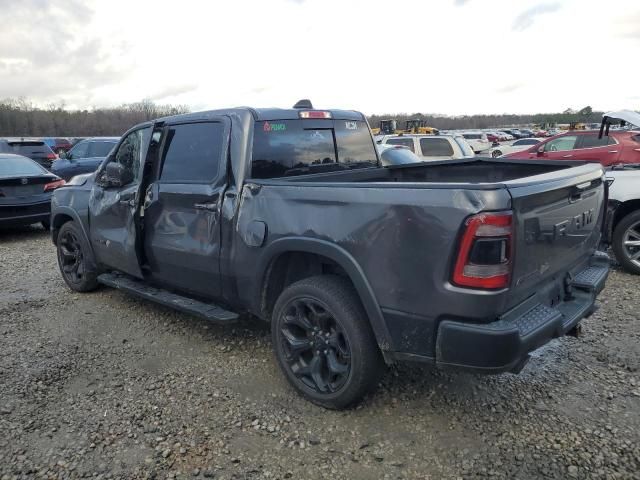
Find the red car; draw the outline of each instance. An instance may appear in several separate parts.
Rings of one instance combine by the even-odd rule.
[[[488,141],[490,141],[492,143],[501,141],[500,140],[500,138],[496,135],[492,133],[488,133],[486,134]]]
[[[574,160],[594,162],[600,162],[604,167],[622,163],[640,163],[640,131],[612,131],[598,139],[599,131],[572,131],[558,135],[542,141],[536,145],[524,150],[505,155],[504,157],[516,159]]]

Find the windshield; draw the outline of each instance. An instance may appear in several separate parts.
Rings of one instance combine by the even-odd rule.
[[[362,121],[328,120],[300,120],[259,121],[255,123],[253,149],[252,178],[273,178],[357,168],[378,166],[378,161],[374,144],[367,123]]]
[[[41,175],[47,173],[43,168],[33,161],[27,158],[21,157],[12,157],[0,155],[0,176],[4,177]]]

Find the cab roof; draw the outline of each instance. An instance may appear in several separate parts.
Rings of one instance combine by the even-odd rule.
[[[197,120],[206,120],[216,116],[252,116],[255,121],[290,120],[300,119],[299,115],[301,111],[327,111],[331,113],[332,119],[347,120],[364,121],[365,117],[362,113],[351,110],[311,108],[292,108],[288,109],[276,108],[265,108],[237,107],[226,109],[212,110],[169,116],[158,119],[157,121],[172,122],[178,120],[196,121]]]

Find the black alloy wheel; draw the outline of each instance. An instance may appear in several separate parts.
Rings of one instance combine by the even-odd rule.
[[[64,280],[71,289],[80,292],[90,291],[97,288],[96,273],[88,268],[87,255],[85,247],[79,231],[73,222],[67,222],[61,227],[57,237],[57,254],[59,267]]]
[[[303,384],[319,393],[336,392],[346,383],[351,369],[351,353],[348,339],[342,327],[328,310],[327,306],[312,298],[299,298],[287,305],[279,331],[286,362],[290,370]]]
[[[288,381],[299,393],[312,402],[327,408],[338,409],[347,407],[361,400],[365,394],[375,387],[380,376],[384,371],[384,362],[367,316],[356,291],[348,279],[334,275],[320,275],[303,279],[290,285],[281,293],[274,307],[271,323],[273,345],[278,363]]]

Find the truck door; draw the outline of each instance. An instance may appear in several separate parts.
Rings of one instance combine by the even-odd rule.
[[[104,167],[98,171],[89,199],[89,214],[90,236],[98,262],[112,269],[142,278],[137,245],[139,238],[139,219],[138,210],[143,162],[145,158],[151,134],[151,127],[147,126],[127,133],[105,163]],[[120,163],[133,179],[126,185],[116,187],[109,184],[106,174],[106,164],[113,162]]]
[[[164,126],[160,147],[159,161],[151,182],[146,190],[144,202],[144,252],[149,275],[153,281],[162,285],[212,298],[218,297],[221,292],[219,263],[220,247],[220,213],[226,181],[226,165],[230,127],[230,120],[226,117],[218,117],[205,122],[171,123]]]

